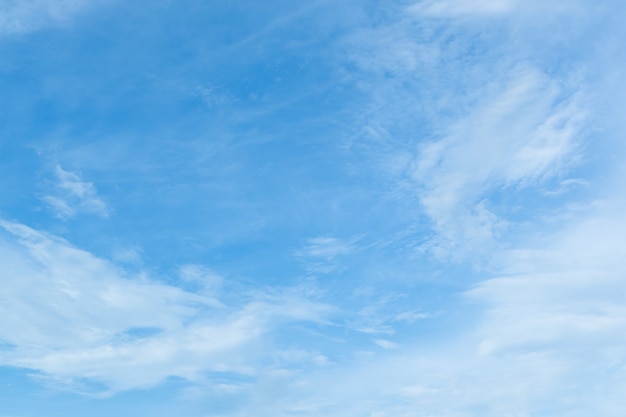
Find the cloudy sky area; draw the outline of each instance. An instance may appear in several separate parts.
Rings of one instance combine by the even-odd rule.
[[[626,102],[626,5],[620,0],[414,0],[225,1],[8,0],[0,8],[0,417],[136,416],[257,417],[622,417],[626,411],[626,184],[623,107]]]

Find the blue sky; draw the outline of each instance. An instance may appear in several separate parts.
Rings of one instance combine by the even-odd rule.
[[[626,364],[626,185],[623,106],[626,98],[625,6],[619,0],[451,0],[229,1],[9,0],[0,7],[0,417],[137,416],[466,417],[623,416]]]

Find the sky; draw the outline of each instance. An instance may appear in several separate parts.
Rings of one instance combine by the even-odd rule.
[[[268,0],[263,2],[236,0],[3,0],[0,13],[0,417],[146,416],[229,417],[622,417],[626,411],[626,179],[623,108],[626,101],[626,3],[619,0]]]

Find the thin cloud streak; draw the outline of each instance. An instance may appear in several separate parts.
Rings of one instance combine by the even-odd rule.
[[[77,173],[66,171],[62,167],[57,165],[54,171],[55,176],[51,194],[43,196],[42,200],[48,204],[56,216],[62,219],[68,219],[73,217],[80,213],[94,214],[104,218],[108,217],[110,211],[106,203],[100,198],[94,185],[90,182],[84,181]]]
[[[73,247],[63,240],[31,229],[23,225],[3,220],[1,224],[6,232],[2,237],[4,273],[1,281],[12,284],[0,288],[3,321],[0,327],[0,339],[10,347],[0,352],[0,363],[34,370],[45,376],[81,391],[84,382],[95,381],[105,384],[104,395],[119,391],[153,386],[174,375],[193,381],[209,370],[241,372],[251,368],[242,352],[279,323],[295,321],[319,321],[330,312],[327,306],[303,299],[296,293],[265,295],[261,293],[237,306],[228,307],[211,296],[187,292],[175,287],[150,281],[145,275],[129,276],[120,268],[89,253]],[[187,267],[186,274],[194,272]]]
[[[494,242],[508,221],[488,208],[488,193],[493,190],[514,187],[535,186],[571,168],[577,159],[584,132],[585,112],[580,108],[578,97],[568,97],[543,75],[534,69],[522,69],[515,72],[509,81],[505,82],[502,91],[477,106],[476,110],[454,124],[442,140],[422,145],[416,158],[407,169],[407,173],[415,183],[420,202],[438,234],[438,238],[427,244],[439,256],[448,256],[452,250],[459,253]]]
[[[9,0],[0,4],[0,35],[18,35],[25,34],[49,27],[55,27],[67,25],[77,16],[86,9],[92,6],[96,2],[83,0]]]

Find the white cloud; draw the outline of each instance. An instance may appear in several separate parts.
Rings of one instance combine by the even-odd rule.
[[[500,218],[488,208],[487,193],[494,189],[535,184],[562,172],[575,162],[584,127],[585,114],[578,105],[578,97],[570,95],[540,72],[531,68],[523,68],[515,71],[507,81],[466,116],[449,127],[441,140],[422,145],[415,160],[406,170],[417,186],[419,199],[427,215],[431,218],[438,237],[427,246],[447,255],[452,248],[461,253],[468,248],[490,244],[505,225],[506,219]]]
[[[208,86],[209,87],[199,86],[195,88],[195,95],[199,97],[205,105],[209,108],[215,108],[230,104],[234,100],[229,95],[220,88]]]
[[[497,388],[498,397],[483,395],[485,403],[497,403],[508,398],[515,399],[520,413],[551,406],[559,415],[582,416],[591,414],[617,416],[623,413],[626,404],[622,401],[615,402],[615,394],[625,388],[622,378],[626,368],[626,309],[623,304],[626,291],[626,251],[621,243],[626,227],[623,206],[618,197],[602,208],[595,208],[579,216],[561,231],[548,238],[529,240],[529,249],[520,249],[502,254],[502,270],[507,275],[482,282],[467,294],[472,300],[486,303],[487,310],[477,329],[476,342],[469,345],[476,354],[473,374],[490,384],[502,379],[496,373],[508,374],[509,386]],[[550,402],[549,397],[560,400]]]
[[[325,274],[333,272],[339,268],[340,258],[352,254],[355,250],[354,241],[348,242],[334,237],[320,236],[314,238],[308,239],[303,247],[295,252],[296,256],[304,263],[307,271],[314,274]]]
[[[428,319],[437,317],[440,313],[431,313],[423,312],[419,310],[411,310],[413,311],[408,311],[400,313],[393,317],[393,321],[401,322],[412,323],[416,322],[417,320]]]
[[[380,347],[387,350],[394,349],[398,347],[399,346],[395,343],[385,339],[376,339],[375,338],[374,343]]]
[[[487,247],[490,270],[496,277],[481,282],[465,293],[468,304],[454,306],[464,326],[457,334],[446,333],[445,341],[416,331],[417,341],[380,352],[356,352],[339,367],[291,377],[282,402],[267,401],[245,411],[261,416],[292,415],[296,409],[302,416],[485,417],[523,417],[556,415],[568,417],[623,416],[626,405],[623,394],[626,387],[626,310],[623,306],[626,289],[626,254],[623,243],[626,224],[622,170],[606,188],[608,196],[601,204],[590,201],[564,203],[550,231],[529,215],[525,220],[531,226],[520,235],[497,236],[508,220],[489,205],[491,192],[504,190],[512,193],[535,186],[538,195],[551,179],[565,188],[572,184],[600,188],[591,178],[561,179],[582,154],[588,121],[589,101],[569,74],[527,63],[510,72],[510,65],[485,59],[479,70],[490,69],[491,83],[462,85],[478,97],[471,105],[459,110],[469,99],[450,112],[463,115],[445,126],[446,119],[434,120],[439,139],[422,146],[415,158],[405,157],[412,149],[407,145],[401,158],[393,155],[411,181],[411,199],[417,195],[434,224],[447,255],[452,247],[468,250],[495,241],[503,244]],[[420,69],[415,60],[389,52],[378,65],[370,54],[360,61],[384,87],[399,79],[409,87],[412,72]],[[444,1],[445,13],[499,15],[536,5],[541,2],[518,2]],[[402,142],[386,131],[384,118],[403,123],[381,105],[370,115],[376,139]],[[382,87],[372,93],[377,104],[397,98]],[[377,312],[363,311],[364,322],[382,323],[368,318]],[[389,69],[393,76],[384,80],[375,77]],[[593,140],[606,144],[612,139],[596,135]],[[476,70],[459,65],[452,73]],[[405,102],[419,108],[417,99]],[[548,2],[555,7],[565,2]],[[619,99],[610,107],[619,108]],[[623,153],[613,159],[620,162]],[[498,70],[508,68],[504,75]]]
[[[569,68],[556,74],[551,56],[562,53],[564,39],[540,40],[539,33],[549,27],[562,27],[584,17],[579,2],[552,2],[551,6],[536,2],[466,0],[421,1],[394,20],[350,36],[346,42],[348,62],[357,68],[355,77],[359,86],[370,98],[367,105],[360,106],[355,129],[358,133],[349,145],[362,150],[370,170],[373,160],[384,174],[394,179],[396,187],[388,192],[393,198],[407,200],[417,197],[422,211],[431,221],[432,230],[422,230],[415,246],[442,259],[468,259],[468,255],[488,254],[501,236],[509,230],[513,219],[493,204],[492,195],[502,192],[547,188],[549,180],[561,180],[579,160],[581,146],[591,124],[588,119],[589,95],[584,83],[583,68]],[[427,11],[445,16],[511,16],[510,26],[486,20],[475,26],[456,21],[445,23],[415,14]],[[563,38],[577,39],[584,31],[575,25]],[[587,16],[591,20],[599,18],[595,12]]]
[[[284,366],[293,366],[293,364],[313,364],[316,366],[328,366],[330,363],[328,358],[324,355],[316,351],[309,351],[301,349],[284,349],[276,352],[274,356],[279,361],[279,365]]]
[[[84,0],[4,0],[0,5],[0,35],[22,34],[48,27],[62,26],[66,24],[88,6],[95,2]]]
[[[333,259],[341,255],[346,255],[353,251],[353,249],[351,245],[339,239],[331,237],[317,237],[308,240],[304,248],[299,253],[303,256],[315,258]]]
[[[520,317],[509,316],[489,329],[492,336],[508,343],[507,349],[481,350],[480,338],[460,338],[447,345],[438,345],[437,349],[428,349],[421,344],[384,351],[343,366],[291,378],[291,393],[278,406],[268,402],[255,408],[260,416],[289,415],[285,411],[307,404],[309,408],[301,414],[309,417],[319,415],[355,417],[375,412],[388,416],[407,416],[468,417],[478,415],[486,417],[548,415],[584,417],[591,415],[621,416],[626,405],[621,396],[626,385],[623,378],[626,366],[623,313],[618,313],[609,319],[610,325],[577,320],[580,316],[562,321],[533,310],[533,305],[518,304]],[[541,340],[544,329],[556,331],[556,335]],[[513,336],[516,330],[522,332],[522,336]]]
[[[417,340],[409,344],[396,345],[383,338],[373,341],[385,350],[345,359],[341,366],[291,376],[286,384],[290,389],[279,406],[272,402],[253,405],[259,416],[286,415],[297,407],[305,417],[319,415],[351,417],[375,414],[387,416],[483,417],[553,415],[572,417],[595,415],[620,417],[626,409],[623,393],[626,388],[626,249],[622,243],[626,231],[626,205],[623,186],[601,205],[590,205],[587,210],[573,213],[561,229],[549,234],[542,231],[514,249],[493,254],[499,269],[495,277],[481,282],[464,294],[471,305],[456,306],[463,316],[464,329],[434,343],[416,333]]]
[[[95,187],[91,182],[83,181],[81,177],[76,173],[71,172],[64,170],[61,166],[56,166],[54,171],[55,177],[55,181],[53,187],[47,191],[50,193],[41,198],[48,204],[56,216],[63,219],[68,219],[80,213],[94,214],[103,217],[108,217],[109,213],[109,208],[99,196]]]
[[[237,305],[229,307],[210,296],[187,292],[175,287],[150,281],[145,275],[128,276],[125,272],[109,262],[72,246],[60,239],[31,229],[23,225],[2,220],[1,225],[5,232],[0,234],[0,261],[4,267],[0,274],[0,317],[0,339],[6,347],[0,348],[0,364],[33,369],[45,377],[81,390],[81,382],[90,381],[103,384],[104,393],[155,385],[172,375],[193,381],[202,379],[204,371],[213,370],[250,373],[250,358],[244,352],[263,335],[282,323],[294,321],[320,321],[330,311],[326,306],[304,299],[300,292],[258,293]]]
[[[411,11],[419,14],[438,17],[471,16],[492,16],[503,15],[511,12],[518,6],[519,0],[432,0],[430,1],[422,1],[410,7]]]
[[[223,277],[206,267],[201,265],[191,264],[183,265],[179,270],[179,275],[183,281],[197,285],[203,292],[216,293],[221,287],[224,281]]]
[[[53,211],[55,216],[63,219],[67,219],[75,216],[77,212],[74,208],[69,205],[66,201],[61,198],[54,196],[50,195],[46,195],[42,197],[43,201],[48,204]]]
[[[113,259],[116,263],[130,265],[140,265],[142,261],[142,250],[138,247],[128,246],[126,247],[117,247],[112,251],[112,255]]]
[[[621,243],[622,237],[626,231],[626,218],[605,208],[596,208],[585,217],[577,216],[569,228],[548,240],[543,246],[506,252],[502,261],[502,269],[508,275],[483,282],[468,294],[473,298],[487,301],[489,314],[483,325],[484,338],[481,346],[485,352],[491,352],[539,346],[548,348],[554,345],[565,346],[575,346],[582,351],[620,346],[626,341],[626,310],[624,303],[626,292],[626,250]]]
[[[579,0],[552,0],[548,2],[533,0],[421,0],[409,7],[409,11],[420,16],[439,18],[504,18],[512,15],[538,18],[545,19],[547,14],[567,14],[584,12],[586,4]]]

